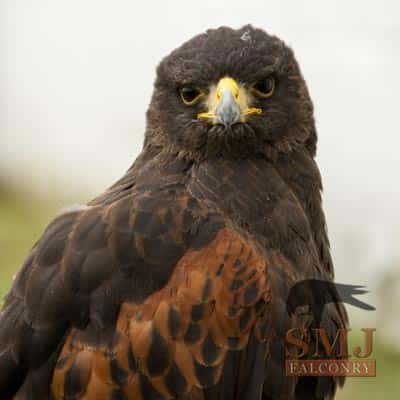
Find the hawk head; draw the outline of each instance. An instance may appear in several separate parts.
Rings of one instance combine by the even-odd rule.
[[[292,51],[280,39],[252,26],[245,26],[237,30],[225,27],[208,31],[193,38],[164,58],[158,67],[153,96],[147,115],[148,119],[145,143],[196,158],[202,158],[226,156],[236,158],[243,158],[256,155],[272,155],[278,152],[290,152],[293,148],[304,145],[314,154],[316,138],[313,116],[313,106],[306,86]]]

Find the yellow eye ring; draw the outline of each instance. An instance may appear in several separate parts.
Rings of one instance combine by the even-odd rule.
[[[204,94],[199,88],[192,86],[184,86],[179,89],[179,92],[182,100],[184,104],[190,106],[195,104],[202,98]]]
[[[271,76],[270,76],[253,84],[251,87],[251,91],[257,96],[262,98],[266,98],[270,97],[274,93],[275,87],[276,86],[275,79]]]

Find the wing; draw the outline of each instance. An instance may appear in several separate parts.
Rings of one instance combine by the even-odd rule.
[[[71,329],[85,330],[93,345],[103,342],[114,329],[122,301],[141,301],[167,283],[178,261],[190,246],[202,245],[202,241],[211,240],[221,225],[217,217],[200,207],[196,201],[191,201],[177,183],[161,189],[153,188],[130,194],[107,205],[85,207],[59,216],[52,222],[34,247],[17,276],[10,292],[7,296],[0,317],[0,392],[3,398],[10,398],[16,393],[31,393],[39,399],[47,398],[53,368],[59,352]]]
[[[313,400],[334,398],[337,388],[343,386],[345,377],[335,376],[306,376],[298,378],[286,376],[285,365],[285,360],[295,358],[287,355],[286,350],[295,355],[299,350],[287,343],[286,336],[290,329],[294,328],[308,333],[302,339],[308,343],[309,351],[300,359],[312,359],[318,348],[319,359],[328,359],[333,358],[326,351],[320,340],[315,338],[314,329],[323,329],[333,346],[335,355],[340,354],[340,346],[339,341],[335,339],[339,330],[347,327],[347,317],[342,303],[326,303],[326,298],[334,284],[324,281],[306,280],[302,279],[302,274],[293,262],[279,254],[275,257],[276,262],[271,263],[268,270],[268,274],[271,285],[271,298],[268,318],[272,321],[268,339],[269,350],[265,373],[264,393],[263,400],[280,399],[294,399],[298,400],[307,399]],[[314,282],[322,282],[324,287],[317,287]]]
[[[233,372],[224,369],[237,351],[254,341],[253,350],[264,347],[266,325],[259,322],[269,297],[265,260],[248,239],[243,238],[231,228],[227,228],[218,213],[211,211],[184,192],[179,184],[133,192],[108,204],[89,206],[59,216],[52,222],[34,247],[17,276],[0,315],[0,391],[2,398],[35,399],[49,398],[50,386],[55,398],[76,399],[86,395],[94,399],[110,399],[122,393],[136,399],[135,393],[146,398],[169,398],[177,393],[194,393],[213,386],[225,376],[225,386],[232,392]],[[248,363],[263,363],[264,355],[262,350],[256,359],[250,357]]]
[[[267,263],[249,240],[244,239],[232,229],[224,227],[220,229],[212,242],[189,248],[179,260],[167,284],[160,290],[153,293],[143,301],[134,302],[124,301],[121,307],[115,329],[108,342],[96,347],[92,346],[86,333],[73,328],[64,345],[56,367],[52,387],[55,398],[81,399],[111,399],[234,398],[259,399],[262,388],[267,319],[263,317],[269,301],[269,289],[266,271]],[[246,346],[246,355],[238,356]],[[246,386],[240,387],[241,381],[246,382]]]

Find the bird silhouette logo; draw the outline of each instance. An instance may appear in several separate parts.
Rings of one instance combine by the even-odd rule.
[[[320,327],[324,308],[329,303],[345,303],[363,310],[370,311],[374,311],[375,307],[355,297],[356,296],[365,294],[369,292],[365,286],[344,284],[315,279],[308,279],[296,283],[289,291],[286,304],[287,313],[291,316],[296,312],[297,308],[307,306],[307,311],[303,314],[311,314],[315,323],[316,327]]]

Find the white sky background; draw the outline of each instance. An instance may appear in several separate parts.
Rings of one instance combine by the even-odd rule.
[[[101,191],[123,174],[141,149],[146,110],[152,89],[156,65],[163,56],[195,34],[220,25],[240,26],[249,22],[278,35],[294,48],[313,97],[320,140],[318,158],[325,185],[325,204],[339,279],[348,281],[350,270],[358,283],[369,283],[381,265],[400,257],[399,243],[400,223],[399,157],[400,131],[398,126],[400,86],[400,4],[397,0],[379,1],[354,0],[350,1],[255,1],[176,1],[26,0],[0,0],[0,176],[44,193],[58,192],[81,199]]]

